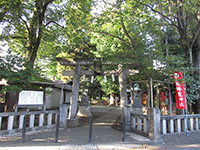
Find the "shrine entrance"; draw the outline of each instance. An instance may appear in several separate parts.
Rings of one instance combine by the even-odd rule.
[[[72,59],[56,58],[56,59],[61,65],[68,66],[73,66],[76,68],[73,70],[69,70],[61,72],[63,76],[74,76],[72,90],[72,98],[70,103],[71,103],[69,110],[69,121],[76,120],[77,109],[78,101],[79,86],[80,78],[82,75],[84,79],[86,75],[91,77],[91,83],[95,76],[103,76],[105,77],[110,75],[111,76],[118,76],[119,80],[120,96],[120,100],[121,114],[122,118],[127,117],[127,111],[126,106],[128,105],[127,94],[126,76],[129,75],[134,75],[139,72],[136,70],[124,69],[123,66],[113,62],[104,62],[101,58],[81,59]],[[113,70],[112,71],[104,72],[102,70],[102,66],[105,65],[118,65],[118,69],[117,71]],[[82,69],[82,66],[89,67],[89,66],[93,66],[94,70],[86,70]]]

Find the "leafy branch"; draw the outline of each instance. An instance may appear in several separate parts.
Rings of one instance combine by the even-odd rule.
[[[126,44],[130,46],[130,43],[123,39],[118,36],[113,35],[107,32],[101,31],[92,31],[94,32],[108,35],[114,38],[116,38],[120,40]]]
[[[23,68],[23,67],[25,63],[25,59],[17,55],[13,55],[9,54],[4,58],[0,58],[0,80],[4,79],[7,81],[8,85],[3,88],[3,91],[8,92],[12,91],[16,91],[20,92],[22,89],[27,87],[30,86],[30,82],[32,77],[33,70]],[[28,65],[30,64],[26,64],[26,66]]]

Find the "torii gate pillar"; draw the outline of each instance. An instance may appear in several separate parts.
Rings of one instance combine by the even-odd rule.
[[[124,116],[124,108],[127,104],[127,91],[126,87],[127,89],[126,84],[126,71],[124,70],[120,73],[119,74],[119,81],[120,95],[120,104],[121,106],[122,116]]]
[[[75,70],[74,79],[73,79],[72,94],[72,98],[70,104],[71,102],[69,113],[69,119],[72,120],[70,119],[75,119],[76,117],[77,109],[78,97],[79,91],[79,87],[80,75],[81,67],[80,65],[76,65]]]
[[[132,130],[131,129],[131,119],[130,121],[131,115],[130,111],[131,107],[129,105],[128,107],[127,92],[126,77],[126,75],[130,75],[131,74],[127,74],[127,69],[123,70],[125,69],[122,70],[119,66],[119,70],[120,68],[121,72],[119,72],[119,80],[120,96],[121,112],[122,116],[122,120],[126,119],[125,120],[125,123],[123,120],[123,126],[125,126],[125,130],[128,131]]]

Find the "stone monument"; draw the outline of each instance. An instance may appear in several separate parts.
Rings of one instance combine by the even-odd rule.
[[[81,116],[90,116],[91,115],[89,103],[89,98],[87,96],[88,91],[86,89],[82,96],[81,101],[79,104],[79,107],[78,114],[76,115]]]
[[[78,105],[83,106],[88,106],[89,104],[89,99],[86,94],[83,94],[81,100],[80,104]]]
[[[134,89],[134,96],[132,108],[132,112],[135,114],[143,114],[143,107],[141,98],[141,94],[139,90],[139,86],[137,84],[136,87]]]

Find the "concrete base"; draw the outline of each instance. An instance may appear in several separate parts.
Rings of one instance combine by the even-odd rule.
[[[79,124],[79,119],[78,118],[74,118],[72,119],[68,119],[67,122],[67,126],[70,127],[77,127]]]

